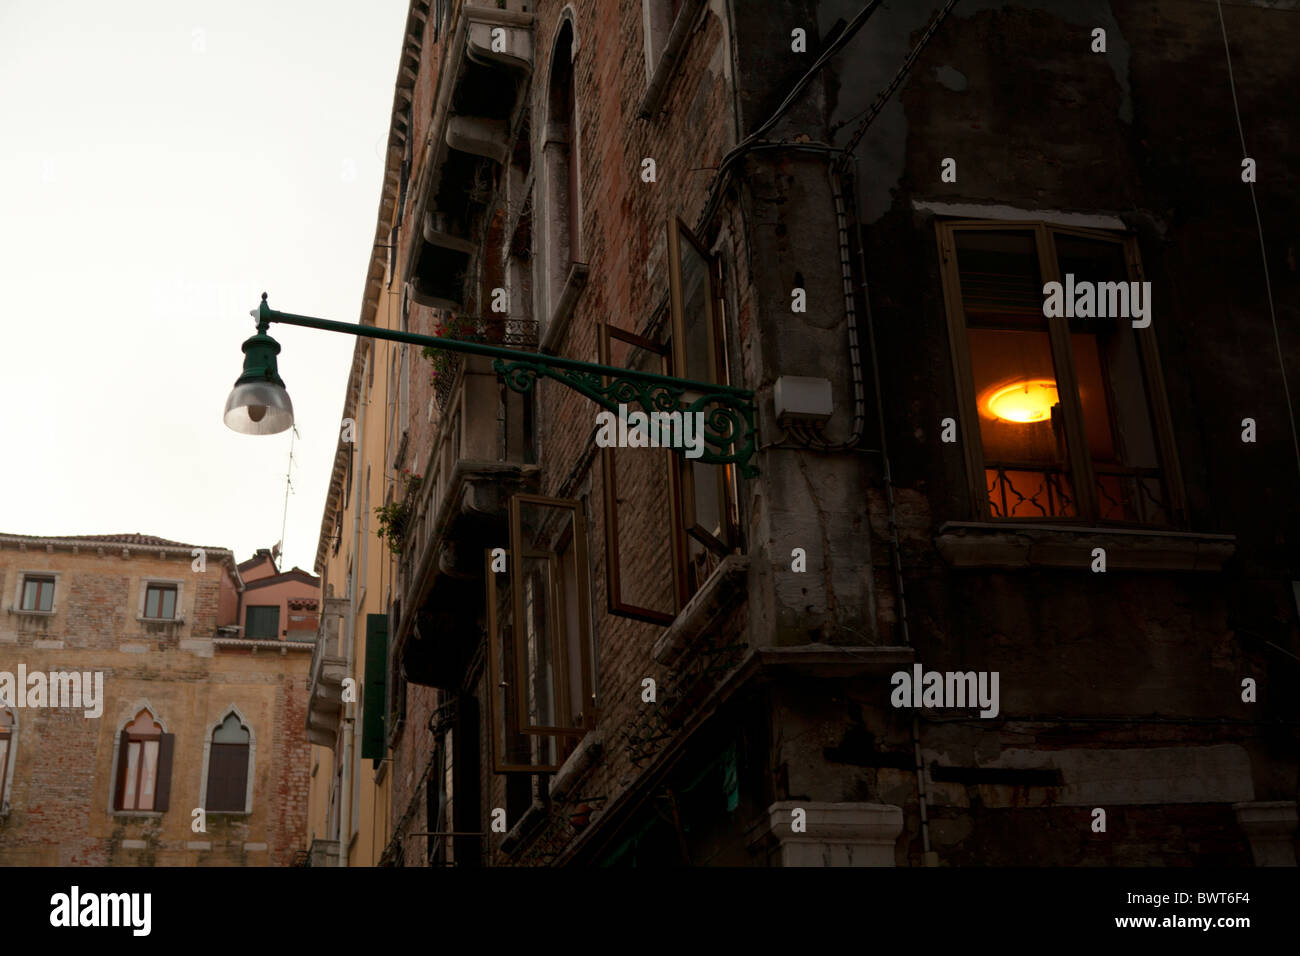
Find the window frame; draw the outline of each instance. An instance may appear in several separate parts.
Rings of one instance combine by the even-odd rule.
[[[488,720],[493,773],[553,773],[559,770],[573,746],[598,725],[599,709],[595,694],[596,680],[595,630],[592,617],[593,596],[588,547],[588,524],[580,500],[521,493],[511,497],[509,508],[509,546],[506,553],[509,582],[510,636],[514,673],[505,674],[506,660],[498,660],[502,625],[498,612],[499,590],[491,549],[485,550],[485,577],[488,617],[487,665],[490,695]],[[583,708],[574,726],[529,725],[527,713],[526,689],[530,679],[516,623],[524,619],[523,557],[548,558],[553,563],[549,583],[553,591],[548,602],[548,636],[552,643],[552,693],[559,699],[572,701],[574,688],[568,686],[575,638],[581,687],[577,689]],[[528,504],[570,511],[568,526],[550,550],[529,549],[526,556],[522,546],[522,506]],[[508,731],[512,725],[516,735],[556,739],[557,763],[510,763],[499,749],[498,730]],[[573,616],[577,626],[576,638],[570,634],[555,593],[562,583],[555,567],[566,550],[572,552],[577,607]],[[509,688],[504,705],[495,691],[503,686]]]
[[[692,586],[693,559],[690,542],[694,541],[718,562],[744,547],[740,519],[740,489],[734,464],[705,464],[716,481],[721,514],[721,539],[700,524],[695,514],[696,490],[695,461],[670,448],[661,452],[668,457],[670,506],[672,511],[671,542],[675,604],[670,613],[631,604],[622,599],[617,509],[617,474],[615,448],[601,449],[606,553],[607,609],[610,614],[662,625],[671,623],[707,581],[707,575]],[[682,219],[671,216],[666,222],[668,268],[667,319],[653,324],[657,328],[667,327],[667,342],[658,342],[602,321],[598,339],[602,364],[612,365],[612,338],[660,357],[658,372],[671,376],[684,376],[689,365],[686,339],[684,289],[681,263],[683,248],[692,249],[704,262],[708,278],[706,304],[708,381],[714,384],[731,384],[731,363],[729,355],[728,314],[724,292],[721,255],[710,250]]]
[[[251,814],[253,809],[253,793],[256,746],[256,735],[253,727],[236,705],[231,703],[214,722],[208,725],[204,743],[200,788],[200,804],[206,815],[238,816]],[[246,762],[245,767],[245,791],[242,809],[212,809],[207,806],[211,793],[211,758],[214,735],[231,716],[235,717],[242,728],[248,732],[248,742],[244,745]]]
[[[1009,525],[1054,523],[1087,526],[1181,529],[1186,527],[1186,500],[1154,325],[1132,330],[1144,379],[1143,387],[1166,497],[1167,526],[1109,520],[1099,518],[1095,472],[1084,423],[1069,317],[1045,317],[1061,402],[1070,479],[1074,493],[1076,515],[993,517],[989,502],[983,443],[978,424],[979,417],[956,250],[956,232],[1016,232],[1032,234],[1041,283],[1062,282],[1055,239],[1056,234],[1116,244],[1123,254],[1129,281],[1144,281],[1137,238],[1134,233],[1060,225],[1044,220],[938,219],[935,223],[943,302],[949,333],[950,356],[957,390],[958,418],[968,491],[977,520]]]
[[[7,715],[9,722],[7,727],[0,724],[0,740],[4,740],[4,749],[0,757],[0,817],[7,814],[11,803],[10,799],[19,738],[19,725],[18,708],[14,706],[0,705],[0,717]]]
[[[137,620],[151,622],[183,622],[183,608],[184,582],[179,579],[168,579],[149,577],[141,578],[137,613]],[[172,617],[149,617],[148,612],[148,599],[149,591],[155,588],[172,588],[174,595],[174,602],[173,613]]]
[[[261,605],[247,604],[244,608],[244,638],[248,640],[279,640],[281,636],[280,619],[281,606],[277,604],[271,605]],[[250,634],[249,620],[251,610],[267,610],[276,610],[276,621],[273,636],[269,638],[265,637],[255,637]]]
[[[58,609],[57,600],[58,594],[59,572],[39,570],[20,571],[17,576],[17,585],[13,609],[16,613],[38,615],[54,615]],[[28,581],[50,585],[50,607],[42,610],[40,597],[43,592],[42,586],[37,588],[35,607],[29,608],[24,607],[26,590]]]
[[[659,625],[670,625],[689,598],[683,556],[686,548],[682,517],[681,470],[677,464],[678,453],[671,449],[663,451],[672,518],[669,529],[673,603],[671,610],[663,611],[625,601],[622,596],[621,548],[618,525],[617,460],[614,447],[600,448],[602,467],[602,490],[606,555],[607,611],[612,614]],[[672,345],[659,343],[601,321],[599,332],[602,364],[612,364],[610,339],[615,339],[659,357],[658,374],[672,375]]]
[[[171,777],[174,760],[174,735],[167,732],[165,725],[148,703],[136,703],[128,712],[128,716],[123,719],[115,736],[114,757],[111,772],[110,813],[138,816],[161,815],[169,810]],[[154,765],[153,805],[149,808],[139,808],[140,789],[145,767],[145,743],[158,740],[158,750]],[[130,767],[129,754],[132,743],[139,743],[141,759],[137,760],[137,775],[133,794],[135,806],[126,807],[126,777]],[[159,729],[157,733],[133,734],[127,729],[145,713]]]

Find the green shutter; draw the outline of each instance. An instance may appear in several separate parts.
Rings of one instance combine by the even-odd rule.
[[[365,674],[363,710],[362,745],[361,757],[379,761],[384,758],[386,746],[385,721],[385,703],[386,697],[388,618],[386,614],[368,614],[366,622]]]

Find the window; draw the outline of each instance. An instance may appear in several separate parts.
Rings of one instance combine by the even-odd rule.
[[[209,741],[204,806],[207,811],[241,813],[248,812],[249,796],[248,786],[251,766],[251,730],[241,722],[239,717],[232,709],[213,730]]]
[[[0,706],[0,813],[4,812],[8,805],[13,765],[15,761],[16,735],[16,720],[12,709]]]
[[[43,612],[52,612],[55,586],[55,578],[51,576],[25,575],[23,579],[20,608],[22,611]]]
[[[1155,342],[1150,328],[1135,328],[1127,313],[1131,294],[1141,275],[1135,238],[1115,233],[1021,223],[943,222],[937,227],[971,487],[981,517],[990,519],[1079,521],[1161,527],[1181,522],[1181,492]],[[1087,293],[1086,317],[1045,316],[1046,282],[1061,282],[1067,296],[1077,289]]]
[[[257,606],[251,605],[246,608],[246,616],[244,638],[253,639],[276,640],[279,635],[279,606]]]
[[[620,452],[603,448],[607,591],[610,613],[661,624],[671,623],[678,611],[705,582],[723,558],[740,546],[736,466],[706,463],[669,450],[656,462],[643,451]],[[725,312],[721,293],[721,266],[683,223],[669,223],[669,310],[661,332],[652,339],[606,324],[601,329],[602,362],[710,383],[729,384]],[[643,496],[668,501],[676,520],[664,524],[643,508],[622,506]],[[672,555],[673,578],[666,589],[661,567],[663,552]],[[623,547],[624,542],[655,541],[655,548]],[[699,396],[686,393],[686,404]]]
[[[366,619],[364,689],[363,693],[361,758],[373,760],[373,767],[376,771],[386,754],[387,738],[385,723],[388,692],[388,616],[384,614],[367,614]]]
[[[681,221],[668,231],[674,365],[679,376],[696,381],[719,384],[729,383],[718,258],[712,256]],[[730,553],[737,540],[735,466],[709,464],[683,457],[679,458],[681,481],[680,519],[687,536],[687,576],[690,594],[696,592],[720,559]]]
[[[545,315],[548,319],[555,314],[574,263],[579,260],[580,232],[579,197],[578,121],[573,63],[573,30],[571,21],[566,19],[560,29],[552,54],[549,78],[548,108],[542,141],[545,230],[543,235],[547,297]]]
[[[453,844],[446,834],[451,831],[453,782],[453,762],[449,753],[453,731],[449,730],[435,742],[435,754],[426,793],[427,862],[431,866],[449,866],[455,864]]]
[[[491,551],[487,552],[490,687],[494,689],[492,713],[494,770],[498,773],[556,771],[581,737],[595,724],[594,664],[586,522],[579,502],[518,493],[510,502],[510,546],[506,570],[494,569]]]
[[[168,808],[174,736],[166,733],[146,707],[120,731],[117,758],[115,792],[115,809],[122,811],[164,811]]]
[[[151,584],[146,587],[144,617],[155,619],[175,619],[177,590],[175,585]]]

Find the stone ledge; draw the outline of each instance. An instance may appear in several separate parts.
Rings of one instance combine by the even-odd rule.
[[[549,815],[549,808],[541,801],[535,798],[533,802],[516,823],[501,840],[500,849],[505,856],[512,857],[525,847],[532,837],[538,834]]]
[[[575,309],[579,297],[587,282],[590,270],[588,264],[576,261],[571,263],[565,282],[557,299],[538,350],[546,354],[555,354]]]
[[[576,790],[578,785],[589,770],[599,762],[603,753],[603,735],[596,730],[587,734],[550,780],[549,791],[552,801],[563,802]]]
[[[1249,841],[1255,866],[1280,866],[1295,867],[1297,863],[1294,841],[1299,817],[1297,801],[1268,801],[1264,802],[1243,802],[1233,804],[1237,819]]]
[[[65,643],[61,640],[51,639],[49,640],[34,640],[32,645],[34,649],[40,650],[49,649],[64,649]]]
[[[1089,570],[1092,560],[1092,548],[1101,547],[1106,551],[1106,571],[1124,570],[1147,571],[1219,571],[1236,552],[1236,536],[1230,535],[1139,529],[1062,525],[973,522],[945,522],[935,537],[936,548],[950,567],[1009,569],[1041,567]]]
[[[787,800],[773,803],[751,831],[750,849],[768,852],[781,866],[895,866],[894,848],[903,826],[903,812],[899,806],[857,802],[825,802],[805,800]],[[792,830],[793,811],[797,809],[803,809],[805,830],[797,833]]]
[[[750,561],[747,555],[732,554],[723,560],[705,584],[690,600],[654,644],[652,654],[654,661],[671,667],[711,624],[733,607],[747,598],[746,582]]]

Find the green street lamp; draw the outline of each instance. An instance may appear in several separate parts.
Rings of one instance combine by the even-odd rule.
[[[749,462],[757,447],[752,390],[691,380],[485,344],[423,335],[375,326],[345,323],[271,310],[264,292],[259,307],[249,313],[258,320],[257,333],[243,344],[244,368],[226,403],[224,421],[229,428],[245,434],[276,434],[293,426],[293,407],[275,364],[280,345],[268,335],[269,323],[274,322],[430,347],[435,349],[494,358],[493,369],[514,392],[528,393],[540,377],[549,378],[584,395],[607,410],[618,412],[620,405],[635,403],[647,411],[705,413],[704,449],[698,460],[705,463],[736,465],[743,477],[755,477],[759,471]]]
[[[280,345],[266,333],[265,324],[259,322],[258,333],[244,342],[241,348],[245,355],[243,371],[237,380],[226,402],[223,419],[226,425],[235,431],[244,434],[263,435],[281,433],[293,425],[293,407],[283,381],[278,374],[276,356],[280,351]],[[249,313],[256,317],[259,313],[255,310]]]

